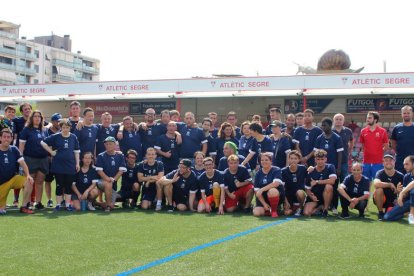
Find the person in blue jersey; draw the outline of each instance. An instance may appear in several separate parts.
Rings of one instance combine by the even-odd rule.
[[[81,114],[81,104],[77,101],[72,101],[69,106],[69,111],[70,117],[68,118],[72,125],[71,128],[71,133],[75,133],[74,132],[78,123],[82,121]]]
[[[123,204],[122,204],[124,208],[136,208],[138,199],[140,192],[140,185],[138,179],[139,164],[138,166],[137,161],[136,163],[138,154],[136,151],[131,149],[125,154],[126,160],[126,171],[122,176],[121,188],[118,193]]]
[[[161,205],[162,201],[163,191],[157,188],[156,182],[164,176],[164,164],[160,161],[156,160],[157,156],[155,149],[150,147],[148,148],[145,156],[145,160],[139,163],[138,168],[138,182],[142,185],[142,189],[141,208],[145,210],[151,208],[156,201],[156,209],[157,211],[161,210]]]
[[[235,132],[235,137],[238,139],[240,139],[241,135],[241,130],[237,125],[237,116],[235,112],[233,111],[229,111],[226,118],[226,122],[233,126],[233,128]]]
[[[288,157],[289,166],[282,168],[282,180],[284,183],[285,192],[284,213],[286,215],[291,215],[294,213],[295,216],[300,216],[305,203],[306,195],[305,188],[305,184],[307,177],[307,168],[303,165],[299,164],[302,157],[299,151],[295,150],[289,152]]]
[[[88,152],[92,152],[95,156],[96,148],[96,143],[98,132],[98,126],[94,124],[94,112],[92,108],[88,107],[84,109],[83,114],[82,129],[75,129],[74,133],[77,137],[79,142],[80,148],[80,153]]]
[[[248,121],[246,121],[241,124],[241,129],[242,135],[239,141],[238,147],[238,151],[240,155],[244,156],[245,158],[248,156],[249,152],[249,150],[253,142],[253,136],[251,136],[250,129],[250,122]]]
[[[25,162],[23,157],[17,147],[11,145],[13,141],[13,134],[11,130],[7,128],[0,131],[0,172],[1,170],[0,179],[0,215],[6,215],[6,203],[9,191],[12,189],[20,189],[24,188],[23,204],[20,210],[22,213],[31,214],[34,212],[27,207],[30,203],[30,198],[32,191],[34,181]],[[18,169],[19,165],[23,168],[24,176],[18,175]]]
[[[229,141],[234,143],[234,144],[238,145],[239,141],[235,136],[235,131],[232,125],[226,122],[225,122],[221,124],[216,141],[216,151],[217,151],[215,163],[217,167],[218,166],[220,159],[224,156],[223,151],[224,144]]]
[[[304,112],[298,112],[300,113],[296,113],[295,116],[295,126],[298,127],[299,127],[304,125]]]
[[[345,219],[350,217],[349,212],[349,208],[358,210],[360,218],[364,218],[364,214],[370,195],[369,188],[370,184],[370,180],[366,177],[362,175],[362,164],[357,162],[352,165],[352,174],[347,176],[341,184],[339,185],[338,190],[342,207],[342,211],[339,217]]]
[[[288,164],[288,154],[291,150],[291,144],[288,137],[281,131],[282,124],[280,121],[276,120],[271,123],[270,126],[272,133],[269,137],[270,137],[273,144],[273,160],[272,158],[273,165],[282,168],[286,167]]]
[[[198,151],[194,153],[194,166],[192,166],[192,170],[198,178],[201,174],[205,172],[205,170],[203,162],[204,158],[206,157],[204,153],[200,151]]]
[[[216,158],[217,153],[216,142],[217,135],[216,133],[216,138],[213,138],[210,131],[211,127],[213,124],[210,118],[204,118],[202,122],[202,128],[205,136],[207,140],[207,156],[212,157],[214,161]]]
[[[396,169],[404,174],[404,169],[403,162],[405,158],[410,155],[414,155],[414,132],[413,115],[413,111],[411,106],[405,106],[401,108],[401,114],[403,122],[396,125],[393,130],[391,136],[391,142],[392,148],[396,154]]]
[[[302,158],[301,163],[305,165],[312,166],[314,165],[314,160],[313,156],[317,137],[322,134],[322,130],[318,127],[313,124],[313,116],[314,112],[310,109],[306,109],[303,113],[304,113],[304,125],[296,128],[293,135],[293,141],[296,145],[295,149],[300,151],[303,157]]]
[[[61,119],[59,123],[61,130],[61,132],[48,137],[41,142],[42,147],[52,156],[51,171],[55,176],[56,180],[56,210],[59,210],[62,199],[62,194],[64,194],[66,209],[70,211],[74,210],[70,204],[72,192],[72,185],[75,179],[76,173],[80,170],[79,143],[76,136],[70,132],[71,124],[68,119]]]
[[[11,105],[7,105],[4,110],[4,116],[0,116],[1,120],[1,125],[0,125],[2,128],[6,128],[6,127],[12,130],[13,133],[15,133],[15,126],[13,120],[15,117],[16,112],[16,108],[15,107]]]
[[[139,132],[141,137],[142,145],[142,155],[144,156],[146,153],[147,148],[152,147],[154,147],[157,138],[155,129],[156,127],[156,113],[154,109],[153,108],[149,108],[145,111],[144,122],[140,123],[139,126]]]
[[[23,154],[25,161],[29,168],[29,171],[34,180],[36,200],[35,207],[38,209],[43,209],[44,207],[42,203],[43,185],[45,178],[49,171],[49,167],[48,154],[45,149],[41,146],[41,142],[47,137],[47,129],[43,126],[44,117],[40,111],[36,110],[31,113],[25,127],[20,134],[19,143],[19,149]]]
[[[100,180],[97,185],[98,189],[105,194],[105,203],[101,205],[105,210],[106,212],[110,212],[114,207],[114,205],[118,196],[117,192],[117,183],[118,179],[122,176],[126,169],[125,159],[123,154],[115,150],[116,148],[116,139],[110,136],[105,139],[104,143],[106,151],[98,155],[96,163],[96,168],[97,172],[100,177]]]
[[[238,154],[238,149],[236,144],[232,142],[229,141],[225,143],[224,146],[223,150],[224,156],[220,159],[219,164],[217,169],[222,172],[224,172],[224,170],[228,168],[228,158],[229,156],[234,154],[234,155],[238,156],[239,160],[240,163],[244,161],[245,159],[243,155]],[[246,167],[250,173],[251,170],[248,162],[246,165]]]
[[[48,200],[47,203],[47,207],[51,208],[52,206],[53,208],[53,202],[51,193],[52,189],[51,188],[51,184],[55,179],[54,174],[50,171],[51,166],[51,162],[52,160],[50,155],[49,157],[49,172],[45,177],[45,192]],[[51,123],[50,127],[47,128],[48,136],[55,134],[60,132],[60,128],[59,121],[60,120],[62,119],[62,115],[59,113],[54,113],[51,117]]]
[[[91,211],[95,211],[96,210],[92,203],[97,198],[99,193],[96,186],[99,181],[99,177],[95,168],[93,165],[93,156],[91,152],[87,152],[83,154],[80,170],[78,171],[72,184],[72,202],[73,208],[77,211],[81,211],[81,201],[87,201],[87,209]]]
[[[272,130],[271,123],[277,120],[278,121],[282,122],[282,118],[282,113],[280,108],[270,108],[269,111],[269,117],[270,119],[269,124],[265,131],[264,132],[265,135],[270,135],[272,134]],[[280,128],[282,129],[286,127],[287,126],[283,123],[281,123],[281,124]]]
[[[322,208],[322,216],[327,218],[328,214],[328,208],[331,202],[333,194],[333,186],[337,178],[335,167],[331,164],[327,164],[327,152],[324,150],[316,150],[314,154],[316,166],[314,167],[313,171],[308,173],[305,189],[306,189],[307,197],[303,212],[304,216],[312,216],[320,208]]]
[[[179,163],[179,153],[182,142],[181,134],[177,131],[177,127],[176,122],[170,121],[167,125],[167,132],[164,134],[158,137],[154,147],[158,155],[161,156],[161,160],[164,165],[164,173],[167,174],[177,168]]]
[[[172,197],[171,199],[168,193],[167,198],[169,204],[167,207],[168,212],[172,212],[176,209],[180,211],[184,211],[188,210],[192,211],[196,211],[198,201],[197,203],[195,200],[195,196],[198,189],[198,183],[197,178],[195,174],[191,168],[192,162],[188,159],[182,159],[180,161],[178,169],[169,173],[158,181],[157,184],[164,187],[168,190],[172,190]]]
[[[98,128],[98,131],[96,145],[96,155],[99,155],[100,153],[105,151],[104,141],[107,137],[111,136],[116,138],[116,136],[120,128],[120,124],[113,124],[112,121],[112,116],[109,112],[104,112],[101,116],[101,124],[97,124]]]
[[[291,141],[295,130],[295,115],[291,113],[286,116],[285,125],[285,126],[286,127],[282,128],[282,132],[289,135],[291,137]],[[291,145],[293,146],[295,144]],[[291,142],[293,143],[293,141]]]
[[[215,139],[218,137],[218,128],[216,127],[218,119],[218,114],[215,112],[209,112],[208,114],[208,118],[210,119],[212,123],[209,130],[212,137]]]
[[[373,200],[378,209],[378,220],[383,220],[384,214],[395,206],[397,198],[397,191],[401,191],[404,177],[404,175],[395,169],[395,160],[394,156],[390,154],[386,154],[383,158],[383,163],[384,169],[382,169],[377,172],[373,182],[375,189],[373,196]]]
[[[339,177],[341,174],[343,152],[344,150],[341,137],[339,135],[332,131],[332,127],[333,123],[332,119],[326,117],[321,120],[321,126],[323,133],[316,138],[315,149],[324,149],[327,153],[327,163],[334,165],[336,169],[337,177],[338,177],[333,187],[333,197],[331,203],[331,208],[333,213],[337,215],[338,213],[337,209],[338,205],[338,191]]]
[[[348,174],[348,170],[349,158],[351,152],[354,146],[354,142],[353,133],[351,129],[349,128],[344,126],[345,119],[343,114],[337,113],[339,114],[335,114],[333,118],[334,124],[333,132],[337,134],[341,137],[344,150],[342,152],[342,158],[340,174],[338,175],[341,180],[342,182]]]
[[[199,187],[201,194],[201,198],[198,203],[197,211],[200,213],[204,212],[209,213],[216,209],[220,215],[224,214],[225,191],[224,186],[224,181],[222,173],[219,171],[214,169],[214,163],[212,157],[208,157],[203,160],[204,168],[205,166],[206,170],[198,179]]]
[[[384,215],[384,221],[396,221],[401,219],[404,217],[405,213],[409,213],[408,222],[410,225],[414,225],[414,155],[408,155],[404,160],[404,168],[406,171],[403,181],[403,186],[397,188],[397,195],[398,193],[397,204],[393,208]]]
[[[123,118],[123,122],[118,131],[117,135],[120,149],[125,156],[129,150],[133,150],[137,152],[137,160],[138,162],[142,161],[142,148],[141,137],[138,131],[135,131],[133,118],[131,116],[127,116]]]
[[[239,163],[239,159],[237,155],[230,155],[227,160],[228,160],[228,167],[223,173],[225,189],[225,212],[233,212],[240,208],[244,210],[245,213],[251,213],[251,203],[254,194],[253,189],[252,179],[247,169]]]
[[[254,185],[254,189],[256,198],[256,204],[253,210],[253,216],[262,216],[269,215],[274,218],[278,217],[278,213],[277,210],[280,202],[284,202],[285,193],[284,188],[284,184],[282,180],[281,168],[272,165],[272,154],[268,153],[262,153],[260,159],[261,165],[261,169],[257,173],[255,177]]]
[[[172,120],[170,119],[171,117],[169,111],[170,110],[162,110],[160,113],[160,119],[156,121],[154,132],[155,136],[158,137],[161,135],[165,134],[167,131],[167,127],[168,123]]]
[[[263,129],[261,125],[257,123],[253,123],[249,126],[250,132],[254,139],[252,144],[249,150],[249,153],[245,160],[241,163],[244,167],[248,162],[252,161],[251,166],[252,170],[258,171],[260,167],[260,154],[267,152],[273,154],[273,145],[271,140],[268,136],[261,134],[263,133]]]
[[[184,119],[186,125],[181,127],[180,133],[181,133],[183,142],[180,151],[180,158],[190,159],[190,161],[194,162],[193,156],[195,151],[202,151],[205,155],[207,152],[207,140],[204,134],[202,129],[198,128],[195,122],[195,115],[191,112],[186,112]]]

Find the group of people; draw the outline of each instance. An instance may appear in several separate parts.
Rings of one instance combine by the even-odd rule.
[[[131,116],[127,116],[119,123],[112,122],[112,115],[106,112],[102,114],[100,123],[94,123],[94,110],[87,107],[82,110],[80,103],[76,101],[70,103],[69,118],[55,113],[47,123],[41,111],[32,109],[31,104],[23,103],[19,106],[22,117],[16,117],[16,107],[7,105],[1,122],[0,143],[0,214],[6,214],[6,202],[9,191],[14,188],[14,204],[18,207],[21,188],[24,192],[20,211],[29,214],[46,207],[42,203],[43,190],[44,186],[49,206],[57,210],[95,210],[96,206],[110,213],[116,202],[122,202],[122,207],[175,211],[215,212],[222,214],[239,210],[253,215],[278,217],[282,211],[284,215],[309,216],[319,214],[326,217],[329,211],[344,219],[350,216],[349,209],[357,209],[360,217],[364,217],[370,196],[371,182],[374,183],[373,199],[378,211],[378,220],[398,220],[409,212],[409,223],[414,224],[414,127],[412,120],[412,109],[409,105],[402,108],[402,122],[395,127],[392,133],[390,150],[387,131],[378,125],[380,115],[374,111],[367,112],[366,125],[361,131],[360,141],[363,145],[363,161],[353,163],[350,172],[348,167],[350,154],[354,145],[353,131],[344,126],[345,116],[337,113],[333,118],[323,117],[320,128],[314,124],[314,112],[309,109],[297,114],[288,114],[283,122],[280,109],[274,107],[269,110],[270,124],[264,129],[260,116],[256,115],[238,127],[236,113],[228,112],[226,120],[217,127],[218,114],[212,111],[198,125],[192,112],[186,112],[182,123],[178,110],[164,110],[158,116],[152,107],[146,110],[143,122],[136,123]],[[54,205],[51,194],[51,183],[56,180],[56,201]],[[340,201],[342,209],[341,214],[337,210]]]

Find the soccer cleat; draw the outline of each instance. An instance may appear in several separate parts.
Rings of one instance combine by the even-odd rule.
[[[279,217],[277,211],[277,209],[272,209],[271,212],[271,217],[274,218],[275,218]]]
[[[64,208],[66,205],[65,200],[63,200],[60,205],[60,206]]]
[[[44,209],[45,208],[43,204],[41,202],[37,202],[36,204],[35,202],[35,208],[38,210]]]
[[[19,203],[16,199],[13,203],[14,208],[15,207],[18,207],[19,205]]]
[[[167,210],[169,212],[174,212],[175,209],[173,205],[168,205]]]
[[[334,215],[338,215],[339,214],[337,209],[334,207],[333,206],[331,210]]]
[[[155,211],[161,211],[162,209],[162,205],[161,204],[157,204],[155,208]]]
[[[0,215],[6,215],[6,210],[2,209],[0,209]]]
[[[298,208],[295,213],[294,216],[298,217],[301,216],[302,210],[301,208]]]
[[[33,210],[32,210],[27,207],[21,207],[20,210],[21,213],[29,214],[33,214],[34,213]]]
[[[324,218],[328,217],[328,210],[324,209],[321,214],[323,218],[324,216]]]
[[[53,200],[49,199],[51,200],[48,200],[47,205],[48,208],[52,208],[53,206]]]
[[[110,206],[108,206],[105,208],[105,212],[110,212],[111,210]]]
[[[70,205],[65,209],[70,212],[74,211],[74,207],[73,209],[72,205]]]
[[[90,211],[94,211],[97,209],[93,206],[92,202],[88,202],[87,207],[88,210]]]
[[[381,221],[383,220],[384,216],[384,212],[380,211],[378,214],[378,220]]]
[[[350,218],[349,212],[347,211],[342,211],[339,217],[339,218],[343,219],[347,219]]]
[[[414,215],[413,214],[409,214],[408,218],[408,222],[410,225],[414,225]]]
[[[122,202],[122,208],[126,209],[129,208],[129,202],[126,200]]]
[[[54,209],[54,211],[60,211],[61,209],[61,205],[57,204]]]

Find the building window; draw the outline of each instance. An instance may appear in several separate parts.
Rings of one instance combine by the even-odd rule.
[[[51,40],[47,40],[47,46],[52,46],[52,41]]]
[[[35,68],[36,73],[39,73],[39,65],[34,65],[34,70]]]
[[[39,58],[39,51],[37,50],[36,49],[34,53],[36,58]]]

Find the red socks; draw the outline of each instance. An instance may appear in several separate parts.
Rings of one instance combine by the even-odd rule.
[[[280,199],[278,195],[277,197],[268,197],[269,203],[270,203],[271,211],[271,217],[276,218],[278,217],[277,208],[278,208],[279,200]]]

